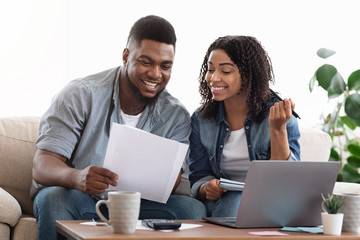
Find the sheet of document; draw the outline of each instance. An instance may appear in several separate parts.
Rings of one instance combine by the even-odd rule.
[[[118,184],[117,188],[111,187],[107,190],[136,191],[140,192],[142,198],[163,203],[166,203],[170,195],[188,150],[188,145],[158,136],[133,127],[115,123],[113,123],[108,144],[103,166],[119,175]]]

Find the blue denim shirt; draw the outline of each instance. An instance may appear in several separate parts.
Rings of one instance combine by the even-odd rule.
[[[189,170],[189,177],[191,188],[191,196],[196,197],[199,188],[202,184],[215,178],[227,178],[220,168],[220,164],[224,145],[230,132],[230,126],[226,121],[224,115],[224,106],[222,101],[219,105],[219,110],[216,118],[203,118],[198,111],[194,112],[191,118],[192,124],[192,131],[190,137]],[[269,108],[267,114],[264,120],[258,124],[253,121],[250,113],[244,121],[245,134],[248,146],[248,150],[250,161],[255,160],[269,160],[271,156],[270,141],[270,129],[268,121],[269,112]],[[300,134],[296,118],[293,115],[286,125],[290,149],[291,153],[288,160],[300,160],[300,146],[298,141]],[[272,106],[277,100],[269,101],[269,107]]]

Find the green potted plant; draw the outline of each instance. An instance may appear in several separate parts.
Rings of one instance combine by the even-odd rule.
[[[328,64],[322,64],[316,71],[309,83],[309,89],[311,93],[316,85],[323,89],[327,92],[328,104],[334,104],[333,110],[322,115],[323,122],[321,128],[331,136],[333,143],[330,156],[329,161],[340,161],[342,167],[339,173],[337,181],[360,183],[360,139],[357,135],[356,131],[360,124],[360,69],[351,73],[346,82],[335,66]],[[326,59],[335,54],[335,51],[321,47],[316,54],[321,58]]]
[[[324,234],[335,235],[341,235],[344,214],[338,212],[341,207],[343,204],[343,198],[337,195],[332,194],[328,194],[326,198],[321,193],[323,201],[322,204],[322,208],[324,212],[321,213],[321,217],[323,226],[323,230]]]

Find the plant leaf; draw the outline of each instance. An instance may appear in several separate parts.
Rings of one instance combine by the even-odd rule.
[[[345,182],[349,182],[360,183],[360,175],[356,169],[354,168],[349,164],[345,164],[343,168],[342,180]]]
[[[338,153],[334,148],[335,147],[332,147],[330,152],[330,156],[329,161],[340,161],[340,157]]]
[[[347,116],[341,116],[340,118],[343,123],[352,130],[354,130],[357,126],[352,120],[352,119]]]
[[[311,79],[309,83],[309,89],[310,93],[311,93],[314,87],[316,80],[316,76],[314,75]]]
[[[360,126],[360,120],[357,120],[349,117],[349,120],[350,118],[352,122],[358,126]]]
[[[336,72],[334,76],[332,77],[330,85],[328,89],[328,96],[329,98],[333,98],[337,97],[342,94],[345,90],[346,86],[344,79],[342,77],[339,72]]]
[[[332,50],[325,48],[321,48],[317,51],[317,55],[322,58],[325,59],[335,54],[336,52]]]
[[[336,127],[339,128],[343,128],[344,124],[344,123],[341,118],[342,117],[338,117],[338,121],[336,123]],[[341,130],[337,130],[339,132],[343,132]]]
[[[347,147],[348,151],[353,155],[356,157],[360,158],[360,146],[356,144],[349,144]]]
[[[347,159],[348,165],[349,163],[352,167],[356,168],[360,168],[360,158],[359,158],[355,156],[351,156],[347,158]]]
[[[354,93],[346,98],[345,103],[345,112],[351,119],[355,120],[360,121],[360,94],[356,93]]]
[[[324,64],[323,66],[319,67],[315,73],[316,79],[318,80],[319,84],[324,90],[328,91],[329,86],[330,87],[333,76],[337,73],[337,69],[333,66],[332,65]]]
[[[348,85],[350,90],[360,90],[360,69],[358,70],[357,70],[352,73],[351,74],[348,79]]]
[[[339,182],[343,182],[342,173],[343,172],[339,172],[337,178],[337,180],[335,181]]]
[[[339,210],[343,204],[344,200],[343,197],[338,196],[340,195],[328,194],[326,198],[321,194],[323,201],[325,209],[324,209],[327,213],[331,214],[335,214],[338,213]]]

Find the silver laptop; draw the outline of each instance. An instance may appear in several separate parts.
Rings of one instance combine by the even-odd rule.
[[[210,217],[202,218],[209,222],[236,228],[259,228],[263,227],[306,226],[308,227],[321,225],[321,204],[322,200],[321,193],[325,195],[332,193],[340,166],[340,162],[305,162],[275,161],[252,161],[246,177],[245,184],[238,212],[237,217],[228,217],[224,218],[214,217]]]

